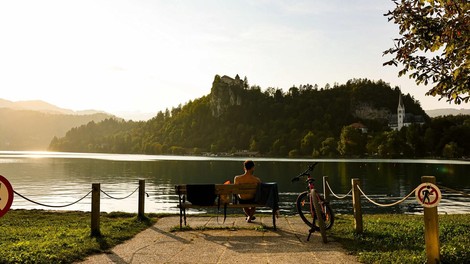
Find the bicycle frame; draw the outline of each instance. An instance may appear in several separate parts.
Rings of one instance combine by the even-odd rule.
[[[312,192],[314,189],[315,188],[314,183],[315,180],[312,177],[310,172],[313,171],[313,170],[318,163],[319,162],[315,162],[315,163],[309,166],[308,166],[307,170],[302,173],[296,177],[292,179],[292,182],[297,181],[302,177],[307,176],[307,180],[306,180],[308,192],[309,193],[310,211],[312,218],[316,217],[315,216],[315,211],[313,205],[313,199]],[[322,211],[324,210],[322,204]]]
[[[310,207],[310,213],[313,220],[316,216],[316,211],[315,213],[314,203],[313,190],[315,189],[314,180],[311,175],[312,174],[307,174],[307,180],[306,180],[308,188]],[[317,196],[317,200],[319,203],[321,211],[324,212],[325,212],[324,204],[319,202],[322,200],[319,195],[315,190],[315,195]]]
[[[311,173],[315,167],[318,163],[318,162],[308,166],[307,170],[292,179],[292,182],[299,181],[301,177],[306,177],[307,191],[302,192],[298,197],[296,201],[296,206],[300,216],[304,222],[312,228],[311,233],[315,229],[319,228],[315,222],[321,220],[317,218],[317,216],[315,209],[314,201],[315,197],[313,195],[316,195],[317,200],[320,207],[322,221],[327,221],[326,228],[329,229],[333,224],[334,220],[334,216],[332,211],[327,201],[324,201],[320,194],[315,191],[315,194],[313,194],[315,187],[314,180]],[[307,202],[310,204],[305,206]],[[305,210],[301,210],[304,206]],[[305,217],[308,215],[309,219]]]
[[[308,174],[307,179],[308,190],[309,194],[310,208],[310,213],[312,217],[312,219],[315,218],[315,211],[314,204],[313,191],[315,187],[314,184],[314,179],[310,176],[312,175]],[[321,209],[323,212],[323,205],[321,205]],[[318,198],[318,193],[317,196]]]

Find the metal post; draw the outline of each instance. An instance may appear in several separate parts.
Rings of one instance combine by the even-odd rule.
[[[329,200],[330,190],[327,185],[328,180],[328,176],[323,176],[323,189],[324,201],[328,202]]]
[[[101,235],[100,228],[100,183],[93,183],[92,186],[92,194],[91,215],[91,236],[94,237],[99,236]]]
[[[360,184],[360,180],[357,178],[352,179],[353,196],[352,200],[353,204],[354,216],[354,223],[355,229],[357,234],[361,234],[363,233],[363,229],[362,212],[360,198],[360,192],[358,188]]]
[[[433,263],[440,263],[439,247],[438,216],[438,212],[437,207],[428,208],[424,206],[425,237],[427,261],[428,264]],[[436,180],[434,176],[421,176],[422,183],[429,183],[436,184]]]
[[[139,186],[138,211],[138,218],[140,219],[144,219],[145,217],[145,180],[139,180]]]

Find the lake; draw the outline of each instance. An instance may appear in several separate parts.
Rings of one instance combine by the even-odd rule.
[[[145,211],[157,213],[177,213],[177,197],[174,192],[174,185],[184,183],[222,183],[243,172],[243,162],[246,158],[137,155],[43,152],[0,151],[0,174],[8,179],[16,192],[32,200],[43,204],[57,206],[65,205],[75,202],[90,192],[92,183],[100,183],[102,190],[113,197],[120,198],[127,196],[137,189],[139,179],[145,180],[147,194]],[[421,183],[421,175],[436,176],[437,184],[470,194],[470,161],[433,160],[333,159],[318,160],[300,159],[253,158],[256,164],[255,175],[267,182],[277,182],[280,194],[281,214],[295,214],[295,197],[306,188],[303,182],[291,183],[291,178],[304,171],[308,165],[315,161],[320,162],[313,173],[318,191],[322,192],[322,176],[328,176],[329,183],[334,193],[341,195],[346,194],[351,188],[351,178],[360,178],[361,187],[370,198],[382,204],[392,203],[407,195]],[[439,213],[470,213],[470,198],[461,194],[441,189],[443,196],[439,208]],[[423,210],[413,195],[403,203],[390,207],[378,207],[362,198],[363,213],[418,213]],[[59,208],[53,208],[37,205],[16,195],[11,209],[79,210],[84,211],[91,211],[91,195],[71,206]],[[137,212],[137,192],[128,198],[120,200],[110,199],[101,193],[101,210],[107,212],[116,211]],[[332,197],[331,206],[336,213],[352,213],[351,198],[338,200]]]

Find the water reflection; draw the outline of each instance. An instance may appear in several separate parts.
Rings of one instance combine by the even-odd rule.
[[[40,203],[55,205],[66,205],[79,199],[91,191],[91,183],[101,183],[102,190],[114,197],[125,197],[137,188],[139,179],[146,179],[146,192],[150,195],[146,200],[146,212],[157,212],[176,213],[177,198],[174,192],[174,185],[184,183],[222,183],[241,173],[243,158],[222,158],[100,154],[33,152],[0,152],[0,174],[8,178],[17,192]],[[314,173],[318,190],[322,190],[322,176],[328,176],[329,183],[335,193],[342,195],[350,191],[352,178],[360,178],[361,187],[370,198],[385,204],[394,202],[407,195],[420,184],[422,175],[435,175],[438,184],[470,193],[470,178],[467,174],[470,163],[461,161],[415,160],[321,160]],[[303,171],[312,160],[274,159],[258,158],[255,174],[264,181],[277,182],[279,187],[281,212],[285,214],[295,214],[294,202],[299,192],[305,191],[306,186],[303,182],[291,183],[291,178]],[[423,210],[415,200],[414,195],[403,203],[392,207],[380,208],[363,199],[362,206],[364,213],[415,213]],[[438,211],[449,213],[470,213],[469,198],[442,190],[443,198]],[[101,194],[101,209],[106,212],[115,211],[137,212],[137,192],[126,200],[114,200]],[[339,200],[332,198],[331,205],[337,213],[352,213],[350,199]],[[72,210],[91,211],[91,195],[78,203],[58,210]],[[36,205],[16,196],[12,208],[38,209],[51,209]]]

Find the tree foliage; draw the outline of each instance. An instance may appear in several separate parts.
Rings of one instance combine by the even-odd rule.
[[[399,26],[400,37],[394,40],[395,46],[385,51],[384,54],[391,54],[395,57],[383,65],[395,65],[402,64],[403,68],[399,72],[399,76],[407,74],[419,84],[423,83],[426,85],[432,81],[433,85],[426,95],[439,96],[457,104],[470,101],[470,63],[469,59],[470,53],[470,2],[466,0],[400,0],[393,0],[396,5],[394,10],[388,12],[385,16]]]
[[[366,136],[359,130],[350,125],[343,127],[340,135],[340,139],[338,143],[338,151],[341,155],[346,156],[362,156],[366,151]]]

